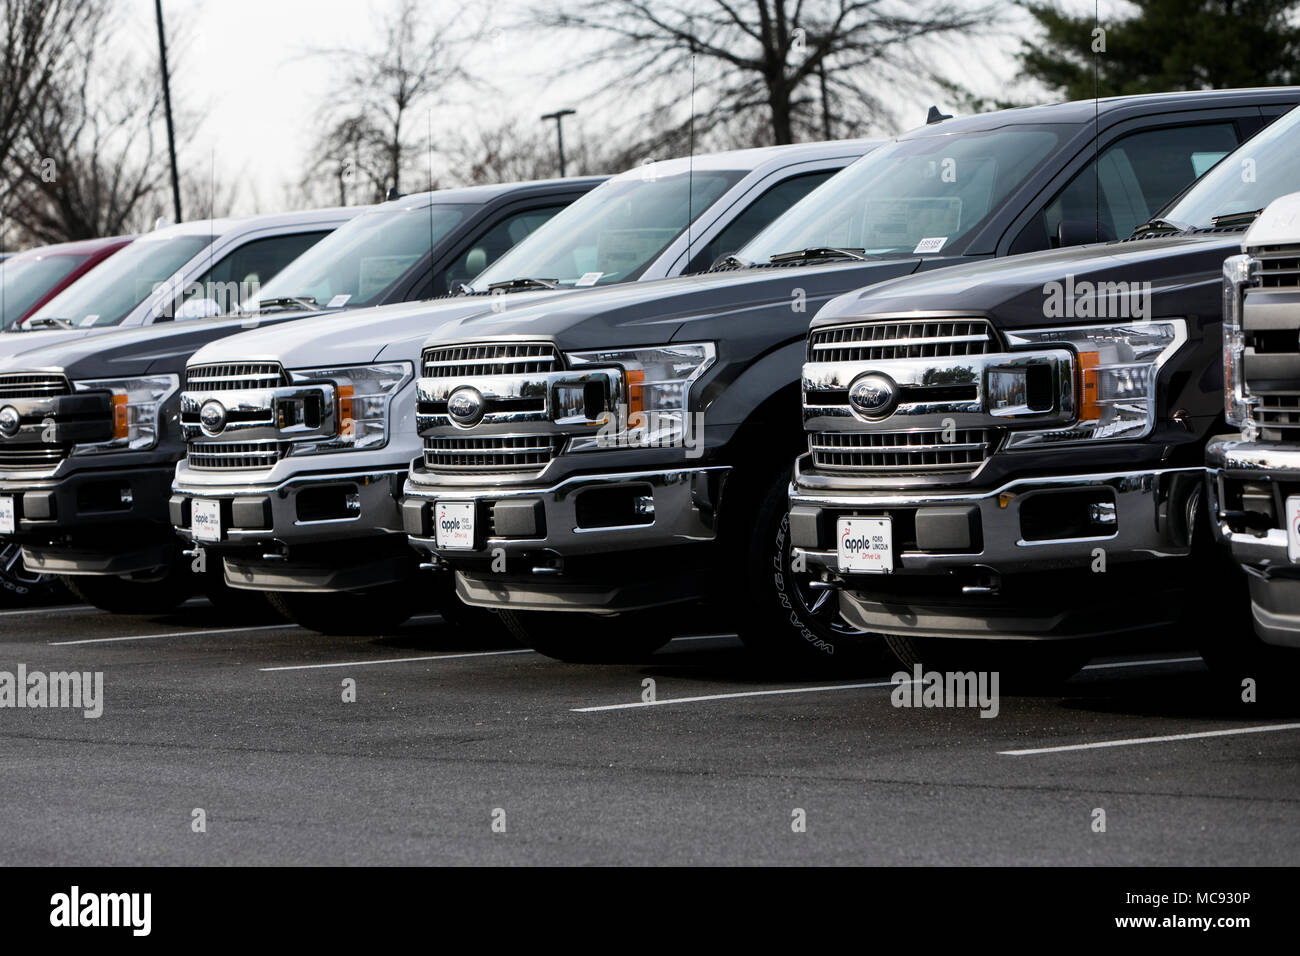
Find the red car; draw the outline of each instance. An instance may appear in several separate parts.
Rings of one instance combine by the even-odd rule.
[[[49,300],[76,281],[94,267],[132,241],[132,237],[112,237],[49,245],[9,256],[0,262],[0,330],[15,329]]]

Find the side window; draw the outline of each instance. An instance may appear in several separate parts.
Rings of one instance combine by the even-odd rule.
[[[496,223],[472,241],[450,266],[441,272],[435,281],[431,295],[439,296],[455,291],[460,283],[467,283],[508,250],[563,209],[567,203],[550,206],[536,208],[510,215]],[[541,276],[532,278],[551,278]]]
[[[1087,241],[1104,241],[1128,237],[1136,227],[1158,212],[1166,203],[1239,144],[1235,126],[1229,122],[1157,129],[1130,134],[1107,147],[1075,176],[1019,234],[1009,250],[1013,254],[1058,247],[1064,234],[1067,245]]]
[[[763,229],[815,188],[830,178],[837,170],[827,170],[793,177],[776,184],[762,194],[720,231],[690,263],[685,270],[687,274],[707,271],[718,258],[738,251]]]
[[[259,289],[287,265],[328,234],[328,230],[283,235],[247,242],[215,262],[210,269],[186,287],[177,318],[194,318],[225,314],[236,310],[245,299],[256,295]]]

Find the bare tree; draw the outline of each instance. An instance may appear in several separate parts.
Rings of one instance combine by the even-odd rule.
[[[12,184],[18,173],[14,152],[20,140],[25,120],[42,100],[51,84],[75,59],[75,27],[79,23],[99,15],[102,0],[0,0],[0,197],[11,198]],[[0,208],[0,214],[8,213],[6,208]]]
[[[931,65],[937,45],[993,23],[998,5],[927,0],[565,0],[539,7],[532,14],[535,26],[582,32],[602,39],[591,54],[577,59],[563,71],[605,69],[604,88],[621,97],[650,95],[646,113],[662,113],[675,107],[679,118],[695,72],[695,135],[714,138],[714,147],[752,139],[781,144],[808,138],[833,138],[893,127],[895,120],[887,98],[901,82],[936,81],[942,77]],[[677,145],[688,135],[689,115],[663,131]]]
[[[400,0],[394,12],[382,20],[387,24],[380,42],[369,48],[320,51],[319,55],[328,57],[340,79],[321,118],[322,136],[315,154],[320,157],[308,170],[303,182],[306,190],[326,184],[328,192],[346,203],[355,188],[361,201],[381,200],[389,188],[402,189],[407,178],[424,172],[426,110],[447,100],[453,87],[462,88],[470,81],[463,55],[482,29],[466,29],[463,15],[437,22],[426,17],[418,0]]]
[[[554,133],[549,124],[538,123],[530,127],[513,118],[495,125],[471,131],[450,134],[440,148],[448,169],[455,171],[456,181],[470,184],[515,182],[552,177],[557,174]],[[619,172],[637,162],[615,145],[612,137],[565,137],[567,174],[586,175]]]

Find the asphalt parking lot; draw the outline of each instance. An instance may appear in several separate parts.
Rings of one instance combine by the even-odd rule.
[[[687,635],[637,665],[601,667],[566,665],[500,642],[490,647],[427,616],[388,637],[323,637],[288,625],[222,623],[198,600],[164,617],[120,617],[78,606],[0,612],[0,671],[103,671],[103,716],[53,709],[0,709],[0,864],[541,864],[688,863],[1253,865],[1294,863],[1300,852],[1300,716],[1260,715],[1216,702],[1214,685],[1196,655],[1172,647],[1097,659],[1056,697],[1002,697],[995,719],[971,710],[893,707],[888,671],[829,680],[786,681],[755,671],[732,636]],[[644,702],[645,680],[654,679],[655,703]],[[355,702],[343,702],[348,680],[355,681]]]

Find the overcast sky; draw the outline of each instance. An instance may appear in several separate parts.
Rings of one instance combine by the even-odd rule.
[[[307,160],[317,111],[331,84],[330,62],[312,51],[373,46],[381,32],[382,17],[393,5],[385,0],[163,0],[168,25],[184,38],[184,47],[172,60],[174,99],[201,118],[196,137],[180,146],[182,165],[204,168],[214,155],[218,178],[240,184],[231,213],[271,212],[285,206]],[[506,30],[473,54],[472,67],[489,76],[500,92],[461,97],[462,106],[441,108],[433,122],[436,129],[445,122],[473,124],[485,117],[515,116],[534,123],[541,113],[567,106],[579,109],[565,136],[605,128],[618,104],[591,102],[598,77],[550,81],[558,49],[571,56],[578,41],[538,43],[531,33]],[[975,42],[948,64],[949,73],[984,94],[1001,94],[1001,84],[1014,73],[1015,39]],[[157,57],[153,0],[119,0],[126,36],[140,39],[139,55]],[[899,92],[901,111],[920,122],[931,95],[919,90]],[[488,7],[503,26],[520,17],[527,4],[518,0],[498,0]],[[427,8],[439,17],[465,15],[474,8],[453,0],[429,0]],[[1102,3],[1103,13],[1124,4]]]

